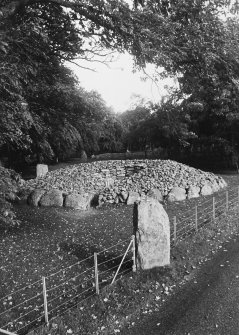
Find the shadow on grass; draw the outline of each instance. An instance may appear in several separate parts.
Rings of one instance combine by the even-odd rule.
[[[86,260],[87,265],[93,268],[94,264],[94,253],[97,253],[97,258],[98,266],[101,271],[111,270],[113,271],[119,266],[122,260],[123,255],[119,252],[102,252],[97,246],[93,246],[86,248],[86,246],[81,244],[73,243],[63,242],[59,244],[61,249],[65,252],[70,253],[75,256],[81,261]],[[128,253],[126,256],[122,265],[122,270],[125,270],[131,267],[132,269],[131,258]],[[126,251],[127,246],[123,249]]]

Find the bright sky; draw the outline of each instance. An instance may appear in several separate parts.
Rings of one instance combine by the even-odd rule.
[[[80,85],[87,90],[94,90],[98,91],[109,106],[113,107],[115,112],[123,112],[135,102],[134,95],[139,95],[146,99],[155,102],[159,102],[163,96],[167,94],[167,90],[163,87],[166,85],[174,85],[173,79],[169,79],[155,83],[149,78],[145,81],[140,78],[145,77],[144,72],[138,73],[133,73],[133,62],[130,56],[126,54],[122,54],[117,57],[118,59],[107,66],[100,63],[94,63],[82,62],[82,60],[79,62],[82,66],[94,68],[96,72],[95,72],[81,68],[73,64],[68,65],[72,69],[79,79]],[[153,73],[153,66],[148,66],[146,70],[149,75]]]

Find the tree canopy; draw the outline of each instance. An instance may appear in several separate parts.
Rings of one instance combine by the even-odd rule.
[[[113,51],[122,52],[127,51],[134,57],[136,69],[145,67],[146,63],[153,63],[159,68],[165,68],[163,73],[155,73],[156,80],[161,76],[177,76],[180,88],[175,97],[183,104],[170,103],[154,107],[153,113],[137,109],[137,113],[146,113],[144,121],[139,122],[134,130],[129,124],[126,130],[132,129],[132,134],[147,135],[157,143],[163,140],[158,134],[163,134],[163,138],[175,138],[182,144],[191,132],[197,135],[211,136],[215,134],[228,140],[237,129],[239,76],[239,33],[238,22],[232,17],[228,18],[223,13],[229,9],[234,13],[237,9],[237,1],[219,0],[208,1],[204,0],[143,0],[139,1],[97,0],[1,0],[0,8],[0,150],[15,153],[20,149],[21,155],[27,157],[34,153],[39,161],[57,156],[65,159],[65,155],[84,148],[90,153],[95,151],[120,150],[123,144],[122,139],[123,133],[122,122],[126,121],[117,119],[98,94],[94,92],[89,93],[80,88],[72,73],[65,67],[64,62],[85,59],[91,62],[94,56],[98,56],[104,61],[104,56]],[[173,142],[166,141],[168,146]]]

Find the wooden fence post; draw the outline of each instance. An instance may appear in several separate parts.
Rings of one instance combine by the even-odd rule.
[[[196,233],[198,230],[198,209],[196,205],[195,207],[195,227]]]
[[[173,218],[174,232],[174,245],[176,245],[177,241],[177,219],[175,215]]]
[[[226,192],[226,211],[230,210],[229,209],[229,203],[228,198],[229,200],[228,193],[228,189]]]
[[[45,322],[48,325],[49,324],[48,315],[47,297],[46,281],[46,278],[44,277],[42,277],[43,291],[44,308]]]
[[[99,295],[99,281],[98,266],[97,254],[95,251],[94,255],[94,259],[95,273],[95,280],[96,294]]]
[[[132,237],[132,251],[133,255],[132,258],[133,262],[132,271],[135,272],[136,272],[136,239],[134,234]]]
[[[213,217],[213,221],[215,221],[215,197],[212,198],[213,202],[213,212],[212,213]]]

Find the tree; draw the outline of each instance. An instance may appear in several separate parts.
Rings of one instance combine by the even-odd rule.
[[[78,84],[71,72],[62,64],[66,60],[71,60],[76,57],[88,57],[89,52],[97,52],[95,46],[86,48],[82,46],[90,32],[95,39],[94,30],[99,29],[93,22],[87,33],[84,28],[89,24],[83,17],[73,19],[73,12],[67,12],[58,3],[30,2],[18,1],[20,5],[13,8],[8,6],[11,2],[5,2],[5,7],[0,7],[6,22],[1,21],[0,26],[1,31],[0,58],[3,71],[0,80],[0,99],[1,103],[0,146],[2,152],[14,152],[13,156],[36,156],[38,161],[53,159],[55,155],[64,159],[66,154],[70,155],[75,151],[81,151],[85,143],[89,152],[95,151],[92,146],[96,146],[100,135],[96,125],[111,113],[99,95],[95,93],[88,93],[78,87]],[[89,139],[94,134],[93,142],[89,145]],[[73,23],[75,19],[78,23],[78,27]],[[14,6],[18,3],[14,2]]]
[[[145,132],[141,128],[143,123],[144,124],[150,117],[150,109],[147,105],[141,104],[137,106],[134,109],[128,110],[120,115],[119,117],[123,125],[124,130],[124,134],[123,135],[126,148],[130,150],[144,150],[147,143],[147,137]]]
[[[167,150],[168,154],[171,155],[176,151],[180,151],[181,149],[190,145],[190,139],[195,138],[196,134],[191,129],[191,121],[180,102],[180,95],[179,97],[176,92],[167,99],[159,104],[149,104],[145,106],[138,106],[133,110],[125,112],[121,116],[124,128],[127,129],[126,138],[127,145],[130,149],[137,150],[144,150],[147,148],[155,149],[160,147]]]
[[[0,81],[1,122],[0,145],[8,149],[39,150],[54,154],[51,142],[52,134],[56,134],[58,129],[68,124],[74,127],[74,138],[77,144],[79,133],[90,149],[102,135],[102,129],[99,123],[105,119],[93,114],[97,121],[91,120],[88,106],[94,109],[94,103],[84,103],[82,99],[76,97],[76,86],[71,75],[65,71],[63,64],[65,60],[72,61],[77,58],[87,58],[90,62],[92,55],[101,55],[104,49],[130,52],[134,56],[136,66],[143,67],[149,62],[165,69],[164,75],[175,75],[180,77],[181,92],[195,98],[187,102],[202,102],[205,111],[216,110],[221,102],[221,95],[225,92],[223,106],[232,110],[227,101],[236,96],[238,75],[237,42],[237,24],[222,21],[219,15],[231,1],[216,0],[212,1],[200,0],[169,1],[162,0],[132,1],[132,7],[124,1],[82,0],[3,0],[0,5],[0,61],[2,74]],[[76,114],[75,109],[77,105],[81,106],[77,128],[72,120]],[[228,36],[233,33],[233,42],[228,43]],[[70,140],[65,135],[61,140]],[[235,110],[238,101],[234,99]],[[52,128],[52,120],[57,120]],[[106,148],[104,139],[101,145]],[[209,105],[210,100],[214,103]]]

